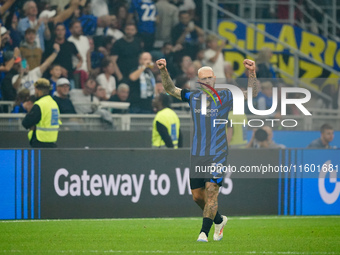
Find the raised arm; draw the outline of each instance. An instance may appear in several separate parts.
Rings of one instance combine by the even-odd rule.
[[[55,43],[53,46],[54,51],[53,52],[40,66],[40,70],[42,74],[47,70],[47,69],[53,62],[57,57],[60,50],[60,48],[59,44]]]
[[[243,62],[244,66],[248,69],[249,73],[248,82],[248,87],[252,87],[252,97],[256,97],[259,91],[259,82],[256,77],[256,69],[255,62],[251,60],[247,59],[246,58]],[[246,90],[244,93],[245,98],[249,97],[248,96],[248,94]]]
[[[0,14],[1,16],[13,5],[16,0],[7,0],[7,2],[6,0],[0,8]]]
[[[56,25],[58,23],[62,23],[66,20],[71,17],[74,12],[79,6],[80,1],[78,0],[71,0],[70,3],[69,7],[65,10],[61,11],[56,17],[52,18],[54,24]]]
[[[182,89],[176,87],[173,82],[166,68],[166,60],[164,59],[160,59],[156,61],[156,63],[160,71],[161,75],[162,82],[163,86],[167,93],[181,100],[182,100],[181,95],[181,93]]]

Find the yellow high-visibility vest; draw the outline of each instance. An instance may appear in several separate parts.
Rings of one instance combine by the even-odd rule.
[[[244,148],[247,144],[247,130],[248,120],[246,115],[235,115],[234,116],[233,111],[230,111],[228,116],[228,120],[230,124],[232,120],[233,135],[229,144],[230,145],[234,148],[238,147],[239,148]]]
[[[48,95],[41,98],[34,103],[39,106],[41,111],[41,118],[39,122],[36,126],[36,137],[38,141],[47,143],[56,142],[58,137],[58,133],[60,121],[59,120],[60,114],[58,106],[51,96]],[[29,131],[28,136],[29,140],[32,140],[33,131]]]
[[[177,115],[174,111],[169,108],[164,108],[156,114],[155,118],[153,122],[152,139],[152,146],[155,147],[160,148],[165,147],[165,143],[162,139],[160,135],[157,130],[156,122],[158,121],[159,122],[167,128],[168,132],[168,133],[171,137],[174,147],[176,150],[178,147],[179,131],[180,125],[180,121]]]

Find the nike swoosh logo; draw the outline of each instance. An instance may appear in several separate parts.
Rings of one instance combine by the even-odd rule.
[[[195,98],[195,97],[192,99],[196,100],[200,100],[200,98]]]

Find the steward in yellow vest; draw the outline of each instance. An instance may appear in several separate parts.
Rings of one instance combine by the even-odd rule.
[[[47,79],[41,78],[34,83],[35,89],[35,95],[37,99],[29,113],[25,117],[22,122],[22,124],[26,129],[30,129],[28,136],[31,146],[35,148],[53,148],[57,147],[56,145],[58,134],[59,124],[61,123],[59,119],[60,115],[58,105],[52,98],[49,94],[52,87]]]
[[[245,148],[247,144],[247,130],[248,120],[246,115],[245,114],[241,115],[234,115],[232,110],[231,112],[230,110],[228,117],[227,132],[227,136],[228,144],[230,148]]]
[[[170,97],[164,94],[160,94],[160,95],[154,98],[152,102],[152,106],[157,113],[155,117],[153,122],[152,139],[152,148],[176,148],[181,147],[180,140],[181,140],[180,135],[180,122],[178,117],[176,113],[170,108],[170,104],[171,100]]]

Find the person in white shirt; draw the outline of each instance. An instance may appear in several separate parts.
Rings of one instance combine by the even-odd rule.
[[[21,67],[21,62],[18,71],[20,73],[12,77],[12,83],[14,87],[19,87],[18,91],[24,88],[28,89],[30,91],[30,95],[34,95],[35,93],[35,89],[34,84],[38,79],[42,77],[43,74],[52,63],[58,55],[60,48],[59,44],[54,44],[53,46],[54,50],[52,54],[39,66],[28,72],[29,68],[28,65],[25,69]],[[16,85],[21,84],[18,86]]]
[[[110,59],[103,59],[101,66],[102,73],[98,75],[96,80],[98,84],[102,86],[105,90],[107,99],[111,98],[110,97],[116,93],[116,81],[114,77],[112,76],[115,72],[114,64],[113,63]]]
[[[224,57],[222,51],[226,45],[224,41],[223,40],[219,46],[218,42],[218,38],[214,35],[209,35],[206,40],[207,49],[204,53],[204,60],[208,66],[210,66],[214,71],[216,78],[221,78],[225,79],[224,66]]]
[[[70,31],[72,35],[68,38],[68,41],[73,42],[76,47],[83,60],[82,65],[79,69],[88,72],[89,69],[87,65],[87,54],[90,47],[89,39],[85,36],[83,35],[82,28],[80,21],[76,20],[77,21],[73,21],[70,25]],[[77,66],[78,59],[74,57],[73,62],[73,66]]]
[[[99,103],[99,100],[95,95],[98,86],[96,82],[96,81],[91,78],[89,78],[85,83],[84,88],[82,89],[72,89],[69,94],[70,95],[70,99],[74,105],[75,109],[78,114],[91,114],[97,111],[97,107]]]

